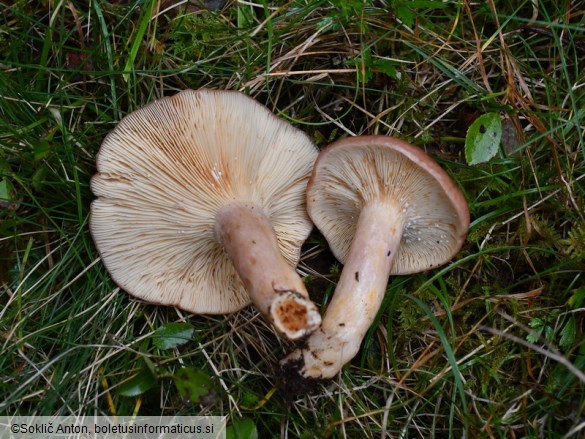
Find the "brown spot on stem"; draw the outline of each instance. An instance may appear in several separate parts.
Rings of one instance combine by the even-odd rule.
[[[378,291],[374,288],[373,288],[368,292],[367,297],[367,303],[370,304],[377,303]]]

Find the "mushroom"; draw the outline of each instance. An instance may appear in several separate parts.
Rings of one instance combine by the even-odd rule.
[[[307,208],[311,219],[327,240],[334,256],[344,264],[340,278],[322,321],[322,326],[307,339],[304,346],[294,351],[281,362],[285,391],[300,393],[315,380],[334,377],[358,352],[362,340],[380,308],[390,274],[407,274],[432,269],[450,260],[459,250],[465,239],[469,223],[469,211],[463,194],[442,168],[420,149],[400,140],[384,136],[362,136],[340,140],[325,148],[319,155],[307,188]]]
[[[300,256],[300,248],[312,228],[305,206],[305,187],[318,151],[305,134],[279,118],[252,99],[239,92],[203,90],[187,90],[170,97],[162,98],[126,116],[104,140],[97,157],[97,174],[91,179],[91,189],[97,197],[92,203],[90,227],[97,248],[105,265],[115,282],[128,293],[147,302],[174,306],[193,313],[218,314],[234,312],[253,302],[266,319],[282,334],[292,340],[304,337],[320,325],[321,318],[295,268]]]

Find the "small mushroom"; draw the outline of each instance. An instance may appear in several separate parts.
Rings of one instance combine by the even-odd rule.
[[[91,189],[97,197],[92,203],[90,227],[97,248],[114,281],[131,295],[152,303],[172,305],[193,313],[221,314],[236,311],[252,302],[276,329],[291,340],[305,336],[319,326],[321,318],[295,268],[299,259],[301,246],[312,228],[305,206],[305,187],[318,151],[305,134],[277,117],[252,99],[238,92],[203,90],[186,90],[173,96],[160,99],[126,116],[105,139],[97,156],[97,174],[92,178]]]
[[[469,213],[466,201],[460,190],[442,168],[420,149],[400,140],[384,136],[363,136],[340,140],[325,148],[318,157],[307,190],[307,206],[310,217],[327,240],[333,253],[344,265],[338,284],[323,318],[322,326],[307,339],[305,345],[293,352],[281,362],[284,372],[284,391],[296,392],[315,380],[333,377],[358,353],[362,340],[377,314],[386,290],[389,275],[414,273],[434,268],[449,261],[459,250],[465,239],[469,224]]]

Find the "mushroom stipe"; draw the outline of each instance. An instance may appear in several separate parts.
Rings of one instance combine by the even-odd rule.
[[[281,387],[285,395],[298,394],[313,387],[318,380],[332,378],[358,353],[362,340],[372,323],[384,297],[389,275],[414,273],[430,269],[447,262],[458,252],[465,239],[469,225],[469,212],[464,196],[445,171],[420,149],[403,141],[384,136],[364,136],[342,139],[323,149],[316,162],[307,189],[307,206],[310,217],[327,240],[333,253],[344,265],[339,281],[323,318],[322,325],[297,349],[281,361]]]

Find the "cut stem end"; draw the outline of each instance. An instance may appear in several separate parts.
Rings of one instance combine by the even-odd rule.
[[[320,326],[321,322],[321,317],[314,303],[301,295],[300,293],[292,291],[287,291],[279,294],[274,300],[270,309],[270,316],[276,329],[291,340],[298,340],[308,335]]]

